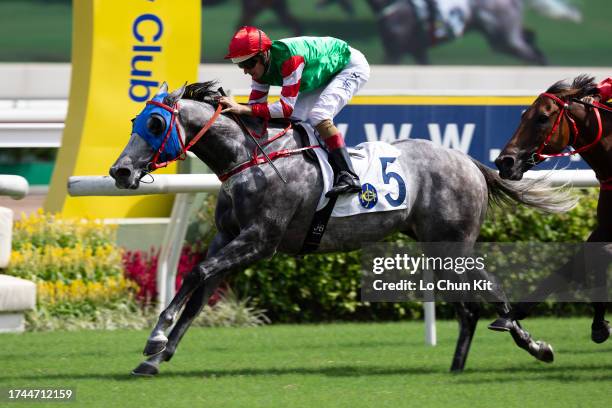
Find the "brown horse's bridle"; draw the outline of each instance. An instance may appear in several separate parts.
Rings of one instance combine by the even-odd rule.
[[[558,129],[563,117],[565,117],[570,125],[570,131],[572,135],[572,141],[567,144],[572,145],[578,140],[579,132],[575,121],[571,116],[569,112],[569,102],[561,99],[555,95],[550,93],[542,93],[539,97],[546,97],[552,100],[559,106],[560,110],[553,126],[551,130],[534,154],[536,159],[541,161],[547,158],[558,157],[568,157],[583,152],[592,148],[601,140],[602,134],[602,122],[599,107],[607,111],[612,111],[610,108],[598,102],[589,103],[577,100],[572,101],[592,106],[598,123],[598,130],[597,135],[594,140],[590,143],[577,149],[571,151],[551,154],[543,154],[542,152],[549,143],[552,137]]]
[[[562,118],[565,117],[571,125],[570,130],[572,134],[572,140],[568,145],[572,145],[578,140],[579,132],[575,120],[569,115],[569,103],[550,93],[542,93],[539,97],[546,97],[553,100],[560,108],[560,110],[553,126],[543,142],[534,154],[536,160],[542,160],[553,157],[568,157],[588,150],[595,146],[601,139],[603,131],[601,117],[599,109],[612,113],[612,108],[597,101],[588,102],[577,99],[571,101],[592,107],[597,121],[598,128],[597,135],[593,141],[586,145],[572,151],[553,154],[542,154],[543,149],[548,145],[552,136],[557,130]],[[612,190],[612,177],[604,180],[599,179],[602,190]]]

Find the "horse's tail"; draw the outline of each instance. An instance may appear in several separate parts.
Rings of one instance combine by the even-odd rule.
[[[546,178],[536,179],[525,179],[518,181],[503,180],[496,171],[473,159],[472,160],[484,176],[488,187],[488,200],[490,204],[504,205],[511,205],[517,202],[551,213],[561,213],[566,212],[574,208],[579,199],[568,190],[566,186],[552,187],[550,183]]]

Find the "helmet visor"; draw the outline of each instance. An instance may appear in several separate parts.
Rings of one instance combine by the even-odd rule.
[[[242,62],[252,58],[253,57],[259,53],[257,52],[249,54],[243,56],[232,58],[231,59],[232,63],[236,64],[240,64]]]

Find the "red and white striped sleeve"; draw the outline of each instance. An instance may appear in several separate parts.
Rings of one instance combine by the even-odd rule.
[[[254,104],[265,103],[267,102],[268,93],[270,85],[262,83],[253,80],[251,86],[251,92],[249,98],[248,104],[250,105]]]
[[[301,56],[293,56],[284,62],[281,66],[281,74],[283,78],[283,84],[279,101],[271,104],[256,104],[252,105],[253,115],[267,118],[287,118],[292,115],[299,92],[302,74],[304,67],[304,58]]]
[[[268,84],[260,83],[253,79],[251,86],[251,92],[249,98],[248,105],[250,105],[254,115],[268,119],[270,118],[267,101],[269,88],[270,87]]]

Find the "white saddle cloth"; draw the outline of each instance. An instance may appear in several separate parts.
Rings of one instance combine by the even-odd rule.
[[[366,142],[348,149],[354,169],[359,177],[362,187],[362,192],[355,194],[344,194],[339,196],[332,212],[332,217],[342,217],[365,213],[399,210],[407,208],[408,198],[408,192],[405,174],[398,161],[401,151],[389,144],[382,142]],[[334,174],[327,157],[327,152],[322,149],[313,149],[318,159],[323,176],[323,190],[317,207],[317,211],[325,207],[329,200],[325,195],[333,186]],[[303,124],[308,132],[311,146],[319,144],[310,126]]]

